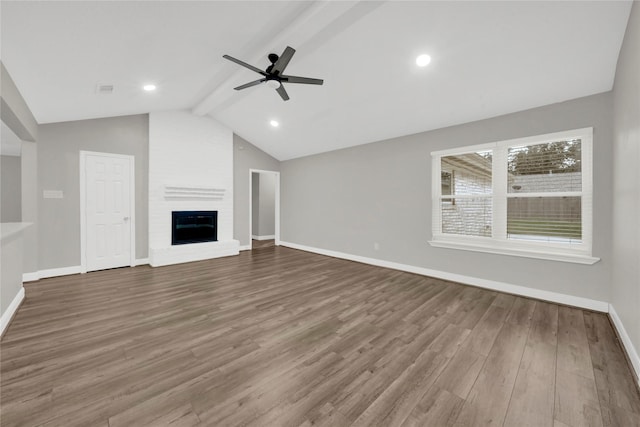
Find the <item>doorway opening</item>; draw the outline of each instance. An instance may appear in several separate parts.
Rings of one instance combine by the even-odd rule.
[[[280,172],[250,169],[250,176],[249,231],[250,249],[261,248],[277,245],[280,243],[280,199],[279,188]]]

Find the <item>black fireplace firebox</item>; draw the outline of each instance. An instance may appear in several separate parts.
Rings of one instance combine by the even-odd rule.
[[[172,245],[176,245],[206,242],[217,241],[217,211],[172,211]]]

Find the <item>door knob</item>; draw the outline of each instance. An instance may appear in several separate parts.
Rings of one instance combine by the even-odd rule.
[[[122,219],[125,221],[125,222],[129,220],[130,218],[127,216]]]

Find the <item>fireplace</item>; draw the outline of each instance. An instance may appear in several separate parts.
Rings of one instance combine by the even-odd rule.
[[[172,245],[177,245],[217,241],[217,217],[218,211],[172,211]]]

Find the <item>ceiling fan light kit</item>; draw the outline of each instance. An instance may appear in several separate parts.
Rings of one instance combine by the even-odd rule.
[[[234,88],[236,90],[241,90],[264,83],[276,90],[283,100],[286,101],[290,99],[288,94],[285,89],[283,83],[309,84],[318,85],[322,85],[324,80],[320,79],[287,75],[282,74],[295,53],[295,49],[287,46],[281,56],[274,53],[269,53],[268,58],[271,63],[264,71],[256,67],[228,55],[223,55],[223,58],[249,69],[263,76],[263,78],[242,85]]]

